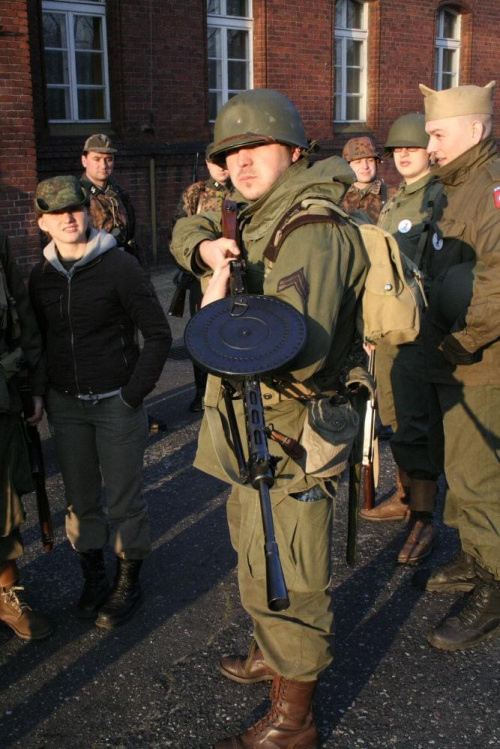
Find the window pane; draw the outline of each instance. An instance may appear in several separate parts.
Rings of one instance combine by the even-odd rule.
[[[89,52],[77,52],[75,56],[76,58],[76,72],[78,85],[103,85],[103,79],[102,56],[103,55]]]
[[[443,37],[450,39],[458,39],[458,17],[454,14],[447,11],[443,11]]]
[[[52,120],[65,120],[70,119],[70,111],[69,88],[48,88],[47,93],[48,117]]]
[[[347,28],[358,29],[363,28],[362,23],[363,11],[363,7],[362,3],[351,0],[347,0]]]
[[[62,48],[67,48],[66,25],[64,15],[55,13],[43,13],[44,43],[45,47]]]
[[[246,17],[249,15],[248,10],[248,0],[226,0],[227,14],[229,16],[237,16]]]
[[[221,56],[221,30],[213,27],[208,27],[208,56],[220,58]]]
[[[221,62],[217,60],[209,60],[208,68],[209,86],[210,89],[221,89],[222,85],[222,73]]]
[[[335,66],[341,66],[342,62],[342,40],[340,37],[336,37],[335,40]]]
[[[360,93],[361,73],[359,69],[347,69],[347,93]]]
[[[346,97],[346,120],[359,120],[360,118],[359,110],[360,100],[356,97]]]
[[[67,55],[65,52],[53,51],[47,51],[45,55],[46,78],[48,84],[68,84],[68,74],[69,76]]]
[[[222,96],[221,92],[209,92],[209,120],[212,121],[216,119],[218,112],[222,106]]]
[[[342,114],[342,98],[340,95],[336,95],[335,98],[335,119],[336,121],[340,121],[343,119]]]
[[[207,12],[208,14],[212,14],[221,15],[221,0],[207,0]]]
[[[228,88],[235,90],[246,90],[248,86],[248,80],[247,73],[248,67],[246,62],[228,62]]]
[[[443,73],[442,78],[442,84],[441,88],[444,89],[442,90],[451,88],[453,85],[453,77],[452,75],[447,73]]]
[[[344,28],[343,17],[344,0],[337,0],[335,7],[335,28]]]
[[[227,50],[228,58],[246,60],[248,56],[247,47],[248,49],[248,32],[241,30],[228,29],[227,34]]]
[[[346,39],[346,61],[348,66],[355,66],[359,67],[361,64],[362,42]]]
[[[102,90],[82,89],[78,89],[78,120],[93,119],[105,119],[104,100],[104,93]]]
[[[82,50],[102,50],[101,39],[101,19],[97,17],[87,16],[74,16],[74,30],[75,48]]]
[[[450,73],[454,73],[454,59],[456,52],[455,50],[443,49],[443,60],[442,64],[443,68],[443,72]]]

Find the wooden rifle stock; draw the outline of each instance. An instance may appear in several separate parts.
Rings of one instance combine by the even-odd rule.
[[[373,464],[372,463],[363,466],[363,475],[362,479],[363,483],[363,509],[372,509],[374,505],[374,497],[375,493]]]

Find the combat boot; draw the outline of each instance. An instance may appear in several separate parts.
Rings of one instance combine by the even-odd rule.
[[[371,509],[362,509],[359,514],[362,518],[373,521],[388,521],[409,520],[410,516],[409,502],[410,500],[410,480],[406,473],[399,468],[396,483],[396,489],[390,496],[375,507]]]
[[[443,565],[430,570],[419,570],[415,572],[412,578],[412,585],[426,591],[442,593],[454,593],[469,592],[473,590],[478,580],[476,573],[475,558],[461,549],[453,558]]]
[[[117,558],[117,568],[113,587],[110,594],[100,609],[96,621],[96,626],[108,629],[113,629],[128,620],[142,603],[142,593],[139,581],[139,575],[143,560],[129,560]]]
[[[266,662],[257,642],[253,640],[247,656],[225,656],[221,658],[219,665],[219,671],[225,677],[241,684],[252,684],[268,680],[273,680],[276,674]]]
[[[103,551],[100,549],[83,552],[77,552],[81,565],[84,577],[84,587],[80,598],[77,604],[77,615],[81,618],[96,619],[99,609],[109,595],[111,589],[106,574]]]
[[[19,638],[27,641],[44,639],[52,634],[52,627],[45,617],[35,611],[24,601],[20,595],[24,588],[18,585],[19,575],[16,561],[9,561],[0,567],[0,620],[14,631]]]
[[[277,749],[316,749],[318,737],[312,713],[312,702],[316,681],[310,681],[306,682],[288,679],[279,675],[275,675],[271,691],[271,708],[268,714],[241,735],[227,738],[217,743],[215,749],[263,749],[268,746]]]
[[[500,581],[494,579],[493,575],[482,568],[476,562],[476,568],[478,580],[464,607],[457,616],[448,617],[432,632],[427,637],[429,644],[438,649],[449,651],[462,650],[474,647],[480,643],[500,636]]]

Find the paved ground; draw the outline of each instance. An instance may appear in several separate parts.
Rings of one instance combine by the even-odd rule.
[[[21,572],[29,595],[54,623],[55,636],[39,644],[23,644],[6,628],[0,628],[0,748],[63,749],[147,748],[208,749],[229,732],[241,729],[266,712],[268,686],[243,687],[219,677],[215,664],[223,653],[246,651],[252,627],[238,604],[234,554],[230,548],[225,521],[226,486],[192,469],[199,419],[186,410],[192,394],[191,369],[182,349],[182,321],[171,318],[176,343],[158,389],[150,399],[151,411],[166,418],[170,431],[149,441],[145,467],[145,488],[151,511],[154,551],[144,566],[145,605],[129,623],[110,634],[76,618],[72,608],[82,583],[76,559],[63,533],[64,508],[62,487],[46,427],[44,433],[56,538],[54,552],[44,555],[39,542],[32,497],[27,499],[26,549]],[[335,571],[333,582],[337,626],[336,662],[324,676],[318,691],[316,715],[324,749],[421,749],[483,749],[500,746],[500,639],[462,655],[441,653],[427,646],[424,633],[454,606],[454,597],[423,595],[410,585],[411,571],[394,563],[403,530],[400,524],[360,524],[358,562],[354,570],[345,565],[346,485],[338,498],[334,547]],[[456,538],[444,527],[433,562],[442,563],[456,550]],[[156,285],[166,307],[172,294],[171,269],[164,268],[154,273]],[[391,489],[394,471],[388,450],[383,448],[381,494]]]

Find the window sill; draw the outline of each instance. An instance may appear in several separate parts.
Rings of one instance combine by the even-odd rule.
[[[116,134],[110,122],[96,122],[94,123],[49,123],[49,130],[50,136],[60,137],[61,136],[89,136],[98,133],[102,133],[108,135],[114,135]]]
[[[373,132],[372,128],[368,126],[365,122],[350,122],[346,123],[342,122],[334,122],[333,125],[335,134],[364,134],[368,133],[372,134]]]

